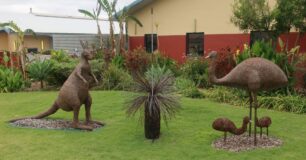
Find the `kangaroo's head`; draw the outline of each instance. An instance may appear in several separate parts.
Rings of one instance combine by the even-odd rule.
[[[83,42],[85,41],[80,41],[83,51],[81,54],[82,58],[85,58],[87,60],[92,60],[94,57],[96,52],[94,48],[89,46],[88,42],[87,41]]]

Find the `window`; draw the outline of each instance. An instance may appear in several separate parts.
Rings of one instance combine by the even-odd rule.
[[[273,31],[251,31],[250,36],[250,46],[251,46],[257,41],[273,42],[271,43],[274,44],[276,43],[275,35]]]
[[[29,48],[27,49],[28,53],[38,53],[38,48]]]
[[[204,32],[196,32],[194,33],[187,33],[186,36],[186,54],[188,55],[192,55],[203,56],[204,52]]]
[[[157,34],[150,34],[145,34],[144,41],[146,42],[144,42],[146,50],[148,53],[152,53],[152,52],[157,49]],[[153,51],[152,49],[152,35],[153,35]]]

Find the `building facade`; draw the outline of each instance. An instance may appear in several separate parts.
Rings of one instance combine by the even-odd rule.
[[[241,32],[238,27],[234,26],[230,21],[230,17],[232,16],[232,5],[235,0],[223,0],[221,1],[207,0],[137,0],[130,5],[130,12],[142,22],[143,27],[137,26],[136,22],[130,21],[127,23],[128,27],[129,42],[129,46],[132,50],[140,46],[145,47],[147,51],[158,49],[179,62],[183,62],[185,57],[191,54],[197,54],[202,55],[210,50],[219,50],[228,47],[235,49],[242,48],[243,44],[250,44],[250,34]],[[300,38],[301,51],[306,51],[306,35]],[[289,46],[293,46],[295,41],[296,33],[291,33],[289,39]],[[275,0],[269,0],[269,5],[275,5]]]

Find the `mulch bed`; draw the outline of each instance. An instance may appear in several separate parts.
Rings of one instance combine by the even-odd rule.
[[[223,137],[220,138],[216,140],[212,143],[212,146],[218,149],[219,149],[227,150],[233,152],[237,152],[255,149],[258,148],[268,149],[270,148],[277,147],[282,145],[282,141],[280,139],[273,137],[269,136],[268,138],[266,135],[262,135],[262,137],[261,139],[259,134],[257,134],[257,146],[254,146],[254,135],[250,135],[252,136],[250,138],[247,133],[242,135],[236,136],[237,135],[232,135],[227,137],[226,143],[224,143],[224,141]]]
[[[13,126],[29,128],[37,128],[54,129],[75,129],[71,127],[72,125],[72,121],[67,120],[55,119],[22,119],[24,120],[19,120],[10,124],[14,125]],[[101,125],[95,123],[91,125],[94,127],[92,128],[96,129],[102,127]]]

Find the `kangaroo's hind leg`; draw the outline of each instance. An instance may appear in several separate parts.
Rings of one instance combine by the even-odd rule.
[[[102,122],[97,121],[93,121],[91,115],[91,111],[92,99],[90,95],[91,94],[89,94],[86,100],[85,105],[86,122],[84,122],[88,125],[94,123],[98,124],[102,126],[106,125]]]
[[[72,127],[76,129],[78,129],[92,131],[93,129],[91,126],[85,125],[79,123],[79,116],[78,118],[79,114],[80,106],[76,106],[74,107],[73,108],[73,118]]]

